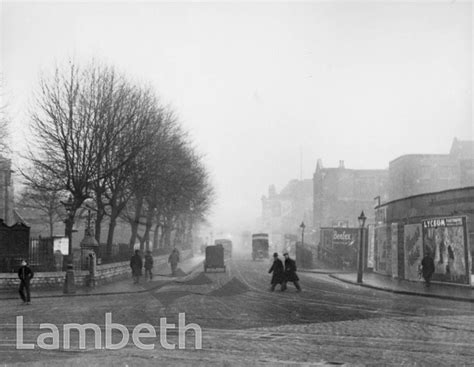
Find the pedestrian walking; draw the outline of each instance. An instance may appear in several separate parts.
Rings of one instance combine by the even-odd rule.
[[[297,268],[294,260],[290,258],[288,253],[284,253],[285,260],[284,265],[284,281],[282,285],[282,291],[285,291],[287,288],[287,282],[293,282],[298,292],[300,292],[301,288],[299,284],[299,278],[296,273]]]
[[[278,257],[278,253],[275,252],[273,255],[273,263],[271,267],[268,272],[274,274],[272,274],[271,285],[270,291],[274,291],[277,284],[280,284],[280,290],[283,290],[283,283],[285,279],[284,271],[284,267],[282,262]]]
[[[151,282],[152,278],[153,274],[152,275],[153,262],[153,258],[152,254],[150,250],[148,250],[145,256],[145,280],[148,280],[148,278]]]
[[[20,296],[23,301],[24,304],[30,304],[31,299],[30,296],[30,282],[34,275],[34,273],[29,267],[26,261],[22,259],[21,266],[18,272],[18,276],[20,280],[19,292]]]
[[[454,260],[455,260],[454,256],[454,252],[451,245],[449,245],[447,249],[448,251],[448,263],[446,267],[446,273],[456,275],[456,271],[454,267]]]
[[[423,277],[425,280],[425,286],[430,288],[430,284],[431,278],[435,270],[434,260],[433,259],[430,252],[427,252],[425,256],[423,258],[421,262],[421,269]]]
[[[130,262],[130,266],[132,270],[132,275],[134,280],[134,284],[140,283],[139,282],[140,277],[142,274],[142,270],[143,264],[142,259],[140,255],[140,251],[137,249],[134,254],[131,258]]]
[[[176,272],[177,266],[180,260],[180,255],[178,249],[174,248],[173,249],[168,259],[168,263],[170,263],[171,269],[171,275],[174,276]]]

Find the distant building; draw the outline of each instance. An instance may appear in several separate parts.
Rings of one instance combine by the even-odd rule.
[[[414,154],[404,155],[397,158],[389,163],[389,200],[395,200],[406,197],[420,194],[470,186],[474,185],[474,141],[460,141],[455,138],[449,154]]]
[[[376,203],[377,196],[380,200],[386,200],[387,192],[388,170],[384,169],[347,169],[344,165],[344,161],[340,161],[338,168],[324,168],[321,160],[318,160],[317,166],[313,176],[313,226],[318,232],[321,227],[358,227],[358,217],[363,209],[367,218],[367,223],[374,222],[373,209]],[[317,236],[319,239],[319,232]]]
[[[11,226],[15,224],[14,205],[14,193],[12,179],[11,160],[5,158],[0,155],[0,217],[6,225]]]
[[[301,231],[299,225],[304,221],[307,227],[306,230],[309,231],[312,223],[312,179],[304,180],[292,180],[282,189],[280,193],[277,193],[274,185],[269,186],[268,196],[262,196],[262,226],[261,231],[266,232],[270,234],[270,240],[277,251],[281,251],[285,243],[285,235],[287,239],[291,235],[299,235]]]

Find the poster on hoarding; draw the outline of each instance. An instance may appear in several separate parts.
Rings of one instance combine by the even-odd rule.
[[[367,267],[371,269],[373,269],[375,264],[375,233],[374,226],[372,225],[368,225],[368,248],[367,263]]]
[[[58,250],[62,255],[68,255],[69,248],[68,245],[68,238],[66,237],[61,237],[57,238],[54,238],[53,246],[53,250],[55,254]]]
[[[354,268],[357,266],[357,259],[359,239],[358,232],[359,234],[359,229],[355,228],[334,228],[332,242],[334,251],[336,255],[342,262],[343,267]]]
[[[391,275],[392,271],[391,266],[391,245],[390,230],[390,226],[383,225],[375,227],[375,240],[376,252],[377,254],[375,258],[375,269],[376,271],[384,274]]]
[[[432,280],[443,282],[470,284],[470,279],[468,265],[468,259],[469,255],[465,235],[465,222],[462,217],[451,217],[449,218],[438,218],[425,220],[422,222],[423,232],[423,254],[429,254],[433,257],[435,265],[435,271]]]
[[[391,268],[392,276],[395,277],[399,277],[398,270],[398,223],[392,223],[391,226],[391,256],[392,254],[391,261]]]
[[[325,248],[332,248],[332,235],[333,231],[332,228],[321,228],[320,235],[320,245]]]
[[[422,281],[418,273],[418,268],[421,263],[423,255],[422,232],[422,228],[421,224],[409,224],[404,226],[404,259],[405,279],[416,281]]]

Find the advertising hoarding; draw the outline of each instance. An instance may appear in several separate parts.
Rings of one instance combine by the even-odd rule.
[[[391,247],[390,226],[385,225],[381,225],[375,227],[375,266],[374,270],[380,273],[384,274],[391,275],[392,271],[391,262]]]
[[[399,276],[398,271],[398,237],[399,233],[398,228],[398,224],[396,223],[392,223],[391,226],[391,273],[392,277],[397,277]]]
[[[466,226],[466,222],[464,217],[446,217],[427,219],[422,221],[423,239],[423,255],[428,254],[433,257],[435,265],[435,271],[432,280],[435,281],[466,284],[470,284],[470,271],[469,267],[470,259],[470,255],[468,248]]]
[[[418,268],[421,263],[423,255],[422,228],[422,224],[409,224],[404,226],[404,245],[405,279],[416,281],[421,281],[421,279],[418,272]]]
[[[368,248],[367,263],[367,267],[371,269],[373,269],[375,265],[375,227],[372,225],[368,225]]]

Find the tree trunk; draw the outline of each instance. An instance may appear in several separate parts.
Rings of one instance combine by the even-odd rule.
[[[160,225],[158,222],[155,226],[153,238],[153,250],[157,250],[155,249],[159,248],[160,243],[159,242],[159,233]]]
[[[54,233],[54,222],[52,217],[50,217],[49,224],[50,237],[53,237]]]
[[[95,191],[96,199],[96,204],[97,208],[96,217],[94,228],[94,237],[100,245],[101,241],[101,234],[102,222],[105,217],[106,212],[105,211],[105,207],[102,201],[101,202],[101,197],[103,190],[97,188]],[[108,248],[107,251],[108,253]]]
[[[145,228],[144,237],[143,235],[144,242],[144,246],[146,246],[146,250],[150,250],[150,231],[152,226],[152,222],[154,210],[151,206],[148,209],[147,214]]]
[[[171,248],[171,230],[169,226],[165,226],[164,231],[164,247],[167,248]]]
[[[159,236],[159,248],[164,248],[165,246],[165,241],[164,243],[165,237],[165,231],[164,226],[160,227],[162,228],[161,232]]]
[[[185,241],[187,244],[187,248],[193,248],[193,229],[194,225],[193,221],[193,217],[190,215],[188,218],[188,222],[189,224],[187,228],[187,234],[185,240]]]
[[[113,240],[115,227],[116,227],[116,223],[117,213],[116,214],[114,210],[112,210],[108,231],[107,237],[106,248],[106,252],[108,257],[111,257],[112,253]]]
[[[130,223],[131,225],[131,236],[129,244],[130,248],[133,249],[133,248],[138,236],[138,231],[140,218],[143,204],[143,197],[139,196],[137,200],[135,208],[134,220]]]
[[[94,228],[94,236],[98,243],[100,244],[101,232],[101,225],[103,220],[105,216],[103,211],[102,210],[98,210],[96,214],[96,218]]]

